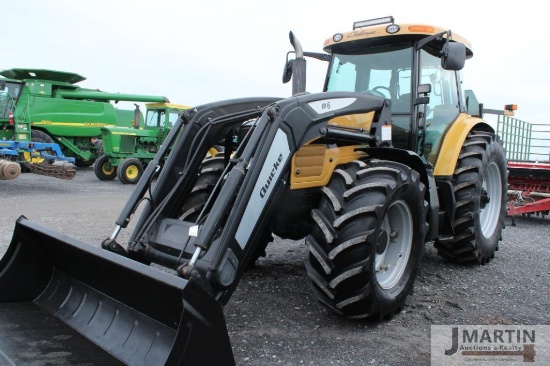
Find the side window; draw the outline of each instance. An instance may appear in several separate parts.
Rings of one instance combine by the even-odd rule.
[[[177,120],[178,117],[180,112],[178,111],[170,111],[169,115],[169,119],[168,124],[169,122],[169,127],[173,127],[173,126]]]
[[[440,62],[440,58],[434,56],[422,50],[420,60],[420,84],[431,84],[430,102],[427,106],[425,149],[421,153],[426,159],[433,163],[438,152],[440,145],[442,136],[449,124],[455,120],[459,113],[459,97],[455,71],[441,69]]]

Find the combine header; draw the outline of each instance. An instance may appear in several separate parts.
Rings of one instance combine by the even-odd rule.
[[[515,118],[508,113],[498,115],[497,131],[503,138],[507,155],[509,175],[508,180],[509,185],[508,194],[507,213],[512,219],[512,224],[515,225],[515,214],[530,215],[534,214],[543,218],[550,213],[550,125],[529,123]]]

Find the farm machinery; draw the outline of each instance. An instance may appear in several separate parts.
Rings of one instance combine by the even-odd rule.
[[[167,97],[144,95],[111,93],[93,89],[83,88],[75,84],[87,79],[81,75],[69,72],[40,69],[19,69],[0,70],[0,75],[4,77],[0,81],[7,91],[0,112],[0,137],[4,145],[15,144],[24,148],[29,142],[38,151],[46,151],[60,159],[70,160],[78,167],[90,167],[101,152],[101,127],[108,126],[132,127],[136,118],[143,118],[138,111],[116,108],[115,104],[120,101],[141,102],[168,102]],[[23,164],[34,164],[53,158],[28,154],[20,148],[20,156]]]
[[[44,347],[34,353],[46,354],[49,340],[55,339],[57,355],[66,348],[64,363],[155,365],[232,365],[234,361],[222,309],[228,301],[247,267],[261,255],[274,236],[305,241],[309,251],[306,267],[314,295],[321,304],[348,318],[382,320],[399,312],[412,290],[421,265],[426,242],[433,242],[439,254],[452,262],[485,264],[493,258],[501,239],[506,207],[506,159],[500,138],[479,114],[480,108],[462,94],[460,76],[466,60],[474,55],[469,42],[450,30],[422,24],[398,24],[390,17],[355,23],[352,31],[336,34],[324,43],[325,54],[305,52],[293,34],[289,34],[295,58],[286,62],[283,81],[292,80],[293,96],[286,98],[246,98],[208,103],[182,112],[121,211],[112,234],[101,243],[101,249],[76,240],[22,217],[17,220],[12,242],[0,263],[0,312],[9,323],[0,334],[1,356],[16,364],[25,361],[29,341]],[[306,93],[305,56],[329,61],[324,93]],[[126,230],[139,205],[141,211],[127,243],[116,242],[122,230]],[[208,157],[209,149],[224,145],[224,156]],[[18,333],[16,329],[36,329],[40,323],[40,332]]]
[[[31,133],[30,123],[15,118],[17,111],[16,107],[20,98],[22,87],[21,81],[7,78],[0,78],[0,180],[9,180],[16,179],[22,171],[31,171],[35,173],[65,179],[72,179],[75,174],[74,165],[75,159],[64,156],[58,144],[39,132]]]
[[[114,126],[101,127],[102,155],[95,161],[94,171],[97,178],[104,181],[113,180],[116,176],[122,184],[135,184],[141,177],[147,165],[155,156],[181,112],[190,108],[189,106],[167,103],[146,103],[147,108],[145,122],[142,126],[138,117],[132,129]]]
[[[512,113],[503,113],[498,115],[497,128],[498,132],[503,138],[508,160],[508,169],[509,173],[508,180],[509,185],[508,190],[507,215],[511,217],[513,226],[515,224],[515,216],[519,214],[523,216],[537,215],[543,218],[550,213],[550,126],[543,124],[536,124],[523,121],[513,117]]]

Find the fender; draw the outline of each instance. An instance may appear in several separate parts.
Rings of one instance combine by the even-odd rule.
[[[464,113],[461,113],[455,122],[451,124],[450,128],[443,138],[443,142],[434,168],[434,177],[453,176],[460,152],[460,150],[456,148],[462,146],[469,132],[476,129],[495,133],[494,129],[485,121],[477,117],[471,117]]]

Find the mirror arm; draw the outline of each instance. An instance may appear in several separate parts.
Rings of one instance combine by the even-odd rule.
[[[443,35],[448,34],[447,41],[448,42],[451,35],[451,31],[449,30],[447,30],[423,39],[419,41],[416,45],[416,50],[420,49],[433,40],[443,36]]]

